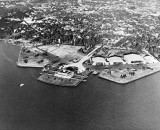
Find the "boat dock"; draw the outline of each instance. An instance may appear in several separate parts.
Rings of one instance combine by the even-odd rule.
[[[52,74],[49,74],[45,73],[38,78],[37,79],[42,82],[55,85],[62,86],[78,86],[83,80],[84,82],[87,77],[88,79],[88,75],[92,72],[90,71],[85,71],[87,72],[83,73],[83,75],[79,75],[73,74],[75,75],[71,78],[63,78],[57,77]]]

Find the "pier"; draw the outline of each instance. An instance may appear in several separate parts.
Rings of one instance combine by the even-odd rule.
[[[68,79],[69,78],[62,78],[54,76],[54,74],[49,74],[45,73],[38,78],[37,79],[42,82],[49,84],[51,84],[61,86],[78,86],[82,81],[83,83],[84,79],[88,78],[88,75],[92,72],[90,71],[85,71],[82,75],[78,75],[74,74],[73,77]]]

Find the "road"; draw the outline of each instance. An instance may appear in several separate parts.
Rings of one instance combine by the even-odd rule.
[[[102,46],[96,46],[94,50],[93,50],[88,54],[81,59],[81,60],[76,63],[72,63],[67,65],[64,65],[63,68],[72,67],[77,67],[78,68],[78,72],[81,73],[87,69],[83,66],[83,63],[87,60],[91,58],[95,51],[101,47]]]

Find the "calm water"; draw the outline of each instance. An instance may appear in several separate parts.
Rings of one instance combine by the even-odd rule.
[[[15,46],[5,44],[3,41],[0,41],[0,109],[0,130],[159,130],[160,128],[160,73],[158,73],[125,85],[120,85],[91,75],[87,82],[81,83],[78,87],[74,88],[53,86],[42,83],[36,80],[39,74],[40,69],[22,68],[17,67],[16,64],[19,48]],[[23,87],[18,86],[23,83]]]

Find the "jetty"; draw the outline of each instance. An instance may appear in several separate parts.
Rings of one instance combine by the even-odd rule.
[[[55,76],[53,75],[55,74],[49,74],[45,73],[43,74],[38,78],[36,79],[38,80],[45,83],[59,86],[67,86],[65,87],[70,86],[78,86],[81,82],[86,81],[84,80],[89,77],[87,76],[92,72],[89,70],[87,71],[85,71],[81,74],[74,74],[73,77],[69,78],[63,78]]]

